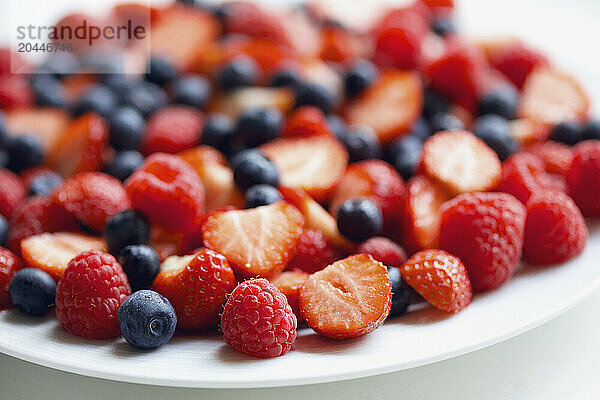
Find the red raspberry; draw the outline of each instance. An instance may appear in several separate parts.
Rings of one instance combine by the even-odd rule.
[[[177,328],[185,330],[212,330],[218,326],[219,316],[228,294],[232,292],[236,285],[236,281],[233,271],[225,257],[209,249],[204,249],[195,254],[183,257],[173,256],[166,259],[161,266],[161,271],[155,279],[153,285],[153,289],[167,298],[173,306],[177,315]]]
[[[312,106],[303,106],[294,111],[287,119],[285,128],[283,132],[283,137],[297,137],[328,134],[331,134],[325,114],[319,108]]]
[[[98,250],[92,250],[80,254],[70,261],[57,287],[56,300],[56,314],[59,321],[65,330],[75,335],[88,339],[109,339],[121,335],[117,317],[118,308],[132,292],[126,275],[113,256]]]
[[[533,194],[527,204],[527,214],[525,227],[523,257],[530,264],[553,264],[565,262],[578,255],[583,251],[587,240],[588,233],[583,216],[571,198],[562,192],[552,191],[544,191]]]
[[[239,351],[252,356],[263,358],[279,357],[289,351],[296,338],[297,319],[287,301],[286,297],[272,284],[265,279],[260,278],[241,282],[231,294],[226,303],[221,319],[221,328],[224,334],[224,339],[230,346]]]
[[[31,106],[34,100],[33,94],[26,78],[25,75],[19,75],[8,74],[4,75],[0,75],[0,109],[11,108],[23,108]]]
[[[526,213],[525,208],[514,196],[506,193],[477,193],[463,194],[445,203],[442,207],[440,234],[440,248],[457,256],[463,261],[467,268],[473,289],[479,291],[496,288],[510,278],[517,266],[521,257]]]
[[[84,224],[90,228],[98,232],[102,232],[106,222],[109,218],[131,206],[129,198],[120,181],[115,178],[103,173],[95,172],[83,172],[75,175],[68,179],[52,193],[53,201],[60,205]]]
[[[356,251],[357,254],[363,253],[372,255],[371,256],[376,260],[388,267],[399,267],[403,265],[407,258],[405,251],[398,245],[390,239],[383,237],[373,237],[359,245]]]
[[[17,256],[7,249],[0,247],[0,309],[4,308],[8,308],[12,306],[12,303],[9,292],[9,288],[10,282],[13,277],[22,266],[22,262]]]
[[[341,254],[336,250],[321,231],[306,228],[300,237],[294,258],[288,264],[287,269],[298,269],[310,273],[316,272],[324,268],[336,260],[340,258]]]
[[[147,158],[144,163],[126,182],[126,189],[130,196],[134,208],[144,214],[152,224],[160,225],[170,232],[189,232],[195,230],[200,225],[204,210],[205,200],[205,189],[200,179],[194,170],[187,163],[177,156],[160,153],[156,153]]]
[[[17,205],[25,198],[26,194],[25,188],[20,178],[9,170],[4,169],[0,169],[0,214],[7,219],[10,219]]]
[[[170,106],[162,109],[152,115],[147,124],[145,131],[144,141],[142,145],[142,153],[147,155],[154,152],[175,153],[182,151],[195,146],[199,143],[204,120],[202,113],[190,107],[184,106]]]
[[[595,217],[600,216],[600,141],[596,140],[590,140],[581,143],[574,147],[574,157],[567,175],[568,192],[577,205],[585,217]]]

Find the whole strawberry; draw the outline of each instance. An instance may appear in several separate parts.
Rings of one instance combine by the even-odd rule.
[[[473,290],[478,291],[493,289],[501,285],[511,277],[519,262],[522,253],[525,219],[526,215],[525,208],[519,200],[507,193],[490,193],[477,192],[460,195],[444,204],[441,211],[440,242],[440,248],[460,258],[465,264],[469,274]]]
[[[596,217],[600,216],[600,140],[590,140],[581,143],[574,147],[574,157],[567,174],[568,193],[572,198],[580,209],[584,216],[589,217]]]
[[[0,247],[0,309],[10,307],[12,303],[9,292],[9,286],[12,278],[22,266],[21,260],[13,253],[10,250]]]
[[[113,256],[98,250],[92,250],[80,254],[70,261],[58,285],[56,295],[56,315],[63,328],[70,333],[88,339],[109,339],[120,335],[120,331],[117,318],[118,309],[125,299],[132,293],[126,276],[122,269]]]
[[[527,263],[540,265],[560,263],[565,262],[578,255],[583,251],[587,240],[588,233],[583,216],[571,198],[562,192],[552,191],[542,191],[532,195],[527,204],[527,216],[525,226],[523,257]]]
[[[286,297],[272,284],[265,279],[262,278],[241,282],[231,294],[226,303],[221,319],[221,329],[224,334],[225,341],[236,350],[255,357],[264,358],[278,357],[289,351],[296,338],[297,319],[287,301]]]

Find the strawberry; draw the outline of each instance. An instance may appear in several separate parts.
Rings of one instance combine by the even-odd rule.
[[[457,313],[469,305],[472,299],[472,288],[466,268],[460,259],[442,250],[431,249],[421,251],[413,255],[400,269],[403,281],[413,288],[428,302],[436,308],[451,313]]]
[[[26,193],[22,180],[12,172],[6,169],[0,169],[0,182],[2,182],[0,189],[0,213],[6,220],[10,219],[16,207],[24,200]]]
[[[96,171],[100,169],[103,163],[103,154],[106,148],[108,139],[108,128],[102,117],[96,114],[88,113],[72,121],[64,130],[53,148],[54,149],[48,156],[48,164],[59,173],[65,177],[81,172],[87,172]]]
[[[523,256],[527,263],[540,265],[563,263],[579,255],[585,247],[588,233],[583,216],[571,198],[567,195],[561,192],[547,190],[534,193],[527,203],[527,215],[525,225]]]
[[[530,73],[536,68],[548,65],[548,61],[546,57],[537,51],[518,41],[513,40],[509,40],[494,44],[488,52],[488,58],[492,66],[501,72],[513,83],[519,88],[523,88],[523,86]]]
[[[152,224],[160,225],[170,232],[191,232],[199,228],[205,205],[205,191],[204,186],[196,173],[187,163],[177,156],[161,153],[155,153],[147,158],[140,168],[134,172],[126,182],[125,186],[132,202],[133,208],[145,215]]]
[[[300,323],[301,317],[298,301],[298,295],[300,286],[304,283],[309,276],[309,274],[303,271],[285,271],[270,281],[286,296],[288,303]]]
[[[526,212],[525,207],[512,195],[505,193],[477,193],[463,194],[445,203],[441,208],[440,248],[460,258],[467,267],[473,290],[478,291],[493,289],[501,285],[512,276],[521,258]]]
[[[336,215],[337,211],[345,200],[359,198],[366,198],[372,201],[381,209],[384,221],[384,232],[393,232],[398,223],[400,205],[404,197],[404,183],[402,178],[395,169],[385,162],[380,160],[369,160],[355,163],[349,166],[338,184],[331,197],[329,209],[332,214]]]
[[[421,167],[428,176],[441,183],[448,189],[456,194],[468,192],[489,190],[496,186],[501,176],[501,164],[496,153],[486,145],[483,141],[466,131],[445,131],[433,135],[423,144]]]
[[[383,72],[377,81],[363,92],[359,97],[348,105],[346,109],[346,116],[349,124],[365,125],[370,126],[376,133],[382,143],[388,143],[398,136],[408,132],[421,113],[422,101],[422,85],[420,79],[415,73],[391,70]]]
[[[356,251],[359,254],[369,254],[376,260],[388,267],[399,267],[403,265],[407,258],[405,251],[397,244],[388,238],[382,237],[371,237],[371,238],[360,244]]]
[[[325,135],[331,135],[332,133],[330,129],[325,115],[319,108],[312,106],[302,106],[288,116],[282,136],[291,138],[294,137],[314,136]]]
[[[521,118],[509,121],[511,135],[518,144],[525,146],[535,143],[547,140],[551,133],[551,127],[546,124],[537,122],[524,118]]]
[[[65,269],[70,261],[81,252],[95,249],[105,251],[107,251],[107,245],[101,238],[75,233],[60,232],[56,233],[44,233],[28,237],[21,242],[21,249],[24,261],[28,266],[41,269],[49,274],[58,282],[61,278]]]
[[[417,0],[420,2],[424,4],[430,9],[434,12],[439,12],[440,10],[444,12],[447,12],[453,10],[455,6],[455,4],[454,0]]]
[[[88,227],[98,232],[102,232],[108,219],[121,211],[130,208],[130,200],[120,181],[108,175],[97,172],[83,172],[69,178],[53,192],[52,197],[53,201],[61,206]]]
[[[363,46],[360,37],[350,30],[340,27],[331,25],[320,28],[320,42],[321,46],[319,55],[321,59],[331,62],[344,63],[352,62],[360,57],[363,52]]]
[[[31,88],[25,76],[23,75],[6,74],[4,75],[0,75],[0,109],[25,108],[32,106],[34,102],[34,96]]]
[[[204,249],[192,255],[182,257],[172,256],[166,259],[161,265],[160,271],[153,283],[152,288],[167,298],[173,306],[177,315],[177,329],[198,331],[213,330],[218,326],[219,317],[228,294],[232,292],[236,285],[235,276],[225,257],[209,249]]]
[[[574,156],[567,175],[568,194],[572,197],[584,216],[589,217],[596,217],[600,215],[600,141],[596,140],[591,140],[582,142],[574,147]]]
[[[20,53],[13,51],[8,47],[0,47],[0,75],[10,74],[12,72],[17,73],[21,73],[28,72],[27,69],[28,66],[26,60],[22,57]]]
[[[277,165],[280,175],[281,184],[293,188],[303,189],[318,201],[325,201],[343,174],[348,162],[348,154],[344,147],[332,136],[313,136],[302,138],[287,138],[277,139],[263,145],[259,148],[263,154]]]
[[[429,29],[427,20],[430,16],[429,10],[427,9],[417,2],[416,2],[411,5],[412,6],[395,8],[390,9],[376,22],[371,30],[371,36],[375,38],[388,28],[406,28],[413,32],[419,37],[424,37],[427,33]]]
[[[22,266],[22,261],[13,253],[10,250],[0,247],[0,310],[2,309],[11,307],[12,303],[9,291],[10,282],[14,276]]]
[[[295,255],[289,263],[286,269],[293,270],[301,270],[310,273],[317,272],[341,257],[339,252],[334,248],[321,231],[306,228],[300,237]]]
[[[94,26],[102,29],[105,25],[102,21],[88,15],[77,13],[73,13],[65,16],[55,24],[56,33],[55,34],[56,38],[54,42],[61,45],[67,46],[71,46],[72,50],[77,53],[79,52],[83,53],[92,51],[103,46],[102,42],[106,40],[103,36],[99,38],[92,44],[89,43],[89,36],[85,34],[83,35],[75,33],[72,37],[68,32],[75,32],[77,28],[84,25],[90,27]]]
[[[293,92],[288,88],[245,87],[217,96],[213,101],[210,107],[211,110],[225,114],[232,118],[236,118],[244,111],[253,108],[275,108],[285,114],[292,109],[295,101]]]
[[[421,48],[422,42],[429,30],[428,23],[425,18],[412,10],[406,8],[393,10],[387,14],[377,27],[374,33],[375,48],[373,58],[376,64],[383,66],[388,66],[403,69],[414,69],[418,66],[421,56]]]
[[[545,164],[545,171],[549,173],[564,176],[568,175],[567,174],[573,158],[573,150],[568,146],[561,143],[550,141],[538,143],[529,146],[524,149],[525,152],[538,156]]]
[[[241,1],[230,2],[227,6],[227,11],[223,23],[225,33],[228,34],[236,33],[259,38],[267,38],[279,43],[288,44],[286,33],[278,17],[260,8],[256,5],[249,2]]]
[[[375,330],[382,324],[390,311],[391,301],[391,284],[385,266],[368,255],[364,254],[358,254],[338,261],[320,271],[313,274],[304,282],[300,288],[298,297],[300,310],[302,315],[310,327],[318,333],[336,339],[350,338],[362,336]]]
[[[230,263],[236,273],[246,277],[259,276],[269,278],[274,276],[281,272],[293,256],[302,233],[304,219],[301,213],[294,207],[285,202],[280,201],[269,205],[246,210],[237,210],[222,212],[217,212],[207,218],[202,227],[203,245],[224,255]]]
[[[151,226],[149,246],[153,248],[157,253],[161,262],[173,255],[184,254],[184,246],[185,236],[183,232],[172,233],[167,231],[159,225]]]
[[[426,176],[422,175],[417,175],[407,182],[405,199],[400,212],[399,234],[403,247],[411,254],[419,250],[436,247],[439,239],[440,209],[443,203],[452,197],[446,189]]]
[[[56,151],[56,147],[65,129],[69,123],[69,115],[63,110],[52,108],[26,108],[24,109],[14,109],[6,113],[6,121],[7,129],[10,135],[16,136],[24,134],[36,136],[44,146],[47,154],[51,154]]]
[[[190,107],[173,105],[166,107],[158,111],[151,116],[147,124],[141,150],[143,154],[149,154],[154,152],[175,153],[191,148],[199,143],[204,119],[202,113]]]
[[[529,75],[524,85],[518,108],[519,117],[524,117],[536,122],[546,124],[555,124],[566,121],[587,119],[590,103],[589,97],[577,81],[571,76],[551,68],[538,68]]]

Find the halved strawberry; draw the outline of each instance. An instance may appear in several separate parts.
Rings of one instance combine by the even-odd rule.
[[[571,147],[561,143],[550,141],[544,142],[534,144],[525,148],[524,151],[535,155],[544,160],[546,172],[559,175],[566,176],[569,170],[573,157],[573,152]]]
[[[286,124],[282,134],[283,137],[298,137],[311,136],[328,135],[332,134],[325,115],[319,108],[312,106],[302,106],[289,115],[286,121]]]
[[[526,118],[520,118],[509,121],[510,127],[510,132],[513,139],[522,146],[525,146],[530,144],[547,140],[551,133],[551,126],[543,123],[536,122]]]
[[[269,205],[246,210],[237,210],[222,212],[217,212],[207,218],[202,228],[203,245],[224,255],[237,273],[247,277],[258,276],[269,278],[276,275],[282,271],[294,254],[304,225],[304,219],[301,213],[293,206],[285,202],[280,201]]]
[[[300,286],[304,283],[309,276],[308,273],[301,271],[285,271],[270,281],[286,296],[286,297],[291,308],[297,318],[301,319],[301,315],[298,302],[298,295]]]
[[[25,134],[30,135],[35,135],[45,147],[47,153],[54,152],[62,134],[69,123],[69,115],[63,110],[55,108],[27,108],[23,109],[15,109],[6,113],[6,123],[8,133],[13,136],[17,136]]]
[[[294,105],[294,96],[292,91],[287,88],[275,88],[249,87],[235,90],[221,95],[214,98],[209,107],[210,110],[225,114],[235,119],[244,111],[253,108],[276,108],[284,114],[288,113]]]
[[[530,74],[525,82],[518,109],[519,116],[539,123],[554,124],[565,121],[582,120],[587,118],[590,106],[590,100],[587,94],[574,77],[550,67],[537,68]]]
[[[360,36],[348,29],[336,26],[325,26],[320,31],[320,40],[321,46],[319,55],[321,59],[332,62],[343,63],[350,62],[359,58],[363,52],[363,46]]]
[[[423,146],[421,166],[425,173],[442,184],[455,194],[477,191],[486,191],[495,187],[501,177],[501,164],[496,153],[481,140],[469,132],[465,131],[446,131],[436,133],[427,140]]]
[[[391,284],[385,266],[368,255],[364,254],[357,254],[336,262],[321,271],[311,275],[301,286],[298,297],[300,310],[302,315],[310,327],[318,333],[336,339],[359,337],[369,333],[378,328],[384,321],[390,310],[392,296],[391,291]]]
[[[184,254],[184,232],[173,233],[169,232],[159,225],[153,225],[151,228],[149,246],[153,248],[157,253],[161,262],[171,256]]]
[[[325,201],[345,171],[348,161],[348,154],[344,147],[332,136],[314,136],[302,138],[284,138],[275,140],[265,144],[260,147],[261,152],[277,165],[280,174],[281,184],[288,187],[302,189],[318,201]]]
[[[407,132],[421,113],[422,101],[422,85],[420,79],[416,73],[394,70],[390,70],[382,73],[380,78],[354,101],[347,106],[346,113],[349,124],[365,125],[370,126],[377,134],[381,142],[386,143]]]
[[[44,233],[26,238],[21,243],[21,250],[24,260],[28,266],[41,269],[51,275],[56,281],[60,280],[63,272],[70,260],[82,252],[95,249],[104,251],[108,251],[107,246],[103,239],[96,237],[75,233],[60,232],[58,233]]]

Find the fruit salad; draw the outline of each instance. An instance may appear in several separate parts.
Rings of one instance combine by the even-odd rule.
[[[56,52],[25,74],[13,73],[14,66],[28,64],[15,49],[0,48],[0,306],[37,317],[52,314],[66,332],[90,340],[123,338],[135,348],[150,349],[165,345],[179,332],[194,333],[198,341],[208,332],[219,332],[227,346],[259,359],[281,356],[293,350],[298,328],[344,341],[370,334],[391,318],[401,318],[416,303],[427,303],[445,313],[465,312],[481,291],[500,290],[518,268],[549,267],[571,261],[585,250],[588,234],[585,218],[600,217],[600,122],[590,114],[590,100],[580,83],[541,52],[516,38],[476,41],[460,33],[453,17],[453,0],[417,0],[408,5],[385,10],[366,30],[344,25],[312,3],[286,9],[267,9],[245,0],[210,6],[187,0],[152,8],[129,3],[116,6],[108,17],[132,20],[149,30],[152,41],[144,62],[146,73],[127,73],[118,68],[98,75],[85,68],[91,60],[114,64],[114,59],[81,41],[70,43],[70,51]],[[57,24],[75,28],[87,15],[67,15]],[[135,43],[124,43],[125,50],[135,53]]]

